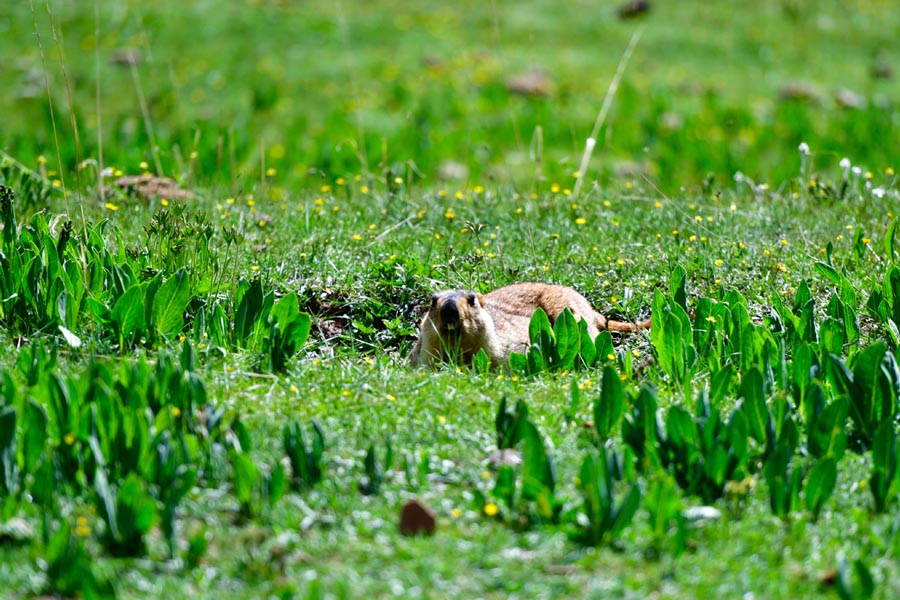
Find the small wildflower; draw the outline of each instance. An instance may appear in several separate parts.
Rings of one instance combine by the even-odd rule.
[[[385,398],[389,401],[393,402],[396,401],[396,397],[391,394],[386,394]]]
[[[654,204],[655,208],[658,208],[656,209],[662,208],[663,205],[661,201],[656,201]]]
[[[893,176],[895,173],[894,169],[891,167],[887,167],[884,172],[886,176]]]
[[[476,185],[475,187],[474,185],[473,191],[478,194],[480,194],[484,192],[484,187],[480,185]]]
[[[457,191],[454,196],[455,196],[456,199],[460,199],[460,200],[464,198],[464,194],[460,191]]]
[[[331,186],[326,184],[327,185],[322,185],[320,188],[320,192],[324,194],[328,193],[332,190]]]
[[[492,503],[487,503],[484,507],[484,512],[487,516],[492,517],[498,514],[499,510],[496,504]]]
[[[714,264],[717,266],[721,266],[725,262],[721,259],[716,259]]]
[[[298,392],[298,388],[297,386],[292,384],[289,388],[289,389],[292,393],[296,393]]]
[[[342,177],[338,177],[340,178],[337,178],[335,183],[339,186],[343,186],[346,184],[346,180]]]
[[[783,273],[786,273],[788,270],[785,266],[780,263],[779,262],[776,266],[777,270],[778,270]]]
[[[785,239],[781,239],[780,242],[782,246],[789,246],[789,242]]]
[[[358,234],[353,234],[352,237],[353,240],[358,241],[362,240],[362,236]]]
[[[553,183],[550,188],[552,193],[558,193],[560,190],[561,189],[559,185],[555,183]]]
[[[840,160],[839,164],[840,168],[846,170],[850,169],[851,165],[850,159],[845,157]]]
[[[180,408],[176,406],[172,406],[174,407],[171,407],[171,413],[173,417],[177,418],[181,416],[182,412]]]
[[[249,268],[254,272],[259,271],[259,266],[257,265],[253,265]]]
[[[456,216],[455,212],[451,209],[447,209],[444,215],[445,219],[451,220],[455,218]]]
[[[64,440],[65,444],[70,446],[74,444],[75,440],[75,436],[71,433],[69,433],[64,436]]]
[[[369,191],[369,187],[364,185],[360,187],[360,192],[363,194],[367,194]]]
[[[806,156],[810,154],[810,149],[807,143],[803,142],[801,142],[798,147],[798,151],[799,151],[801,155]]]
[[[611,206],[611,202],[608,200],[604,200],[603,202],[603,206],[608,208],[609,207]]]
[[[164,198],[162,199],[161,200],[161,204],[163,207],[167,207],[170,205],[170,201],[168,199]]]
[[[489,480],[491,477],[491,473],[488,471],[483,471],[481,474],[481,478],[484,480]]]
[[[266,170],[266,176],[269,177],[273,177],[277,174],[277,170],[275,168],[271,167]]]
[[[714,323],[716,322],[716,318],[712,316],[710,316],[705,319],[709,322]]]
[[[404,183],[404,182],[403,178],[398,176],[394,178],[394,183],[399,185]]]
[[[439,424],[443,424],[446,423],[446,418],[443,416],[439,416],[438,415],[437,420]]]
[[[458,508],[453,508],[451,511],[451,516],[454,518],[459,518],[461,515],[461,510]]]
[[[584,225],[588,222],[587,221],[584,217],[580,217],[576,219],[575,222],[578,225]]]
[[[119,208],[119,206],[111,202],[106,202],[105,207],[107,209],[111,211],[117,211]]]
[[[149,166],[147,162],[145,161],[141,161],[139,164],[139,168],[144,171],[148,170]]]
[[[252,207],[255,206],[255,201],[252,199],[248,199],[247,201],[247,205],[248,207]]]

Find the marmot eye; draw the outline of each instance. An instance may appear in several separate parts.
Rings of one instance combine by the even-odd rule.
[[[474,307],[475,305],[476,299],[476,295],[473,293],[469,293],[467,298],[469,305]]]

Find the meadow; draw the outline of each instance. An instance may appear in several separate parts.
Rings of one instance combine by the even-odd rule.
[[[900,101],[900,14],[885,1],[652,2],[648,13],[623,19],[616,4],[573,2],[228,1],[94,2],[17,3],[0,11],[0,223],[0,589],[12,597],[165,598],[521,597],[893,597],[900,586],[897,452],[900,322],[900,249],[897,238]],[[533,321],[533,348],[497,371],[482,362],[413,370],[406,359],[431,292],[451,287],[487,291],[514,281],[546,281],[575,286],[603,313],[629,322],[652,316],[651,331],[590,340],[573,320]],[[436,516],[435,533],[408,537],[399,531],[401,506],[416,498]],[[596,147],[586,163],[583,150],[596,122]]]

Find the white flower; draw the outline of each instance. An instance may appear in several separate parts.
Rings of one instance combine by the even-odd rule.
[[[803,142],[801,142],[798,147],[800,154],[805,156],[810,154],[810,149],[807,143]]]
[[[857,176],[861,175],[862,171],[863,170],[859,167],[857,166],[853,166],[851,170],[854,175]]]
[[[848,158],[844,157],[845,158],[842,158],[839,164],[840,167],[845,170],[849,169],[851,166],[850,160]]]
[[[872,194],[876,199],[880,199],[884,197],[885,193],[886,193],[884,188],[880,187],[875,187],[877,188],[872,189]]]
[[[744,174],[740,171],[736,171],[733,177],[733,178],[736,183],[741,183],[743,182],[745,178]]]

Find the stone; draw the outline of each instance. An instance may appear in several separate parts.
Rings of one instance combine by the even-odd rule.
[[[400,533],[405,536],[426,535],[432,535],[436,528],[436,518],[433,512],[421,502],[416,499],[411,499],[406,502],[402,508],[399,529]]]

